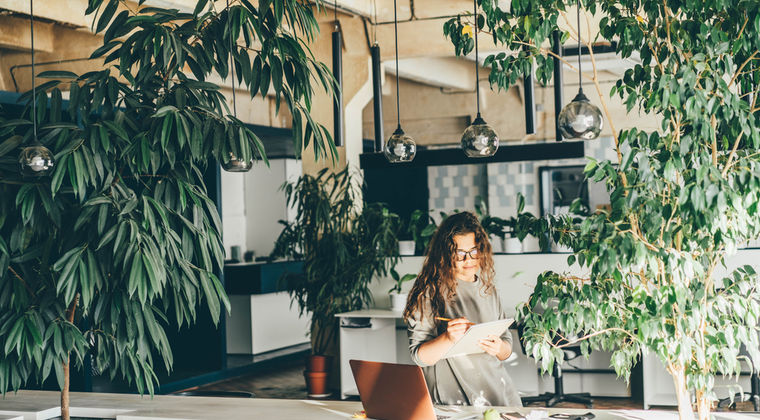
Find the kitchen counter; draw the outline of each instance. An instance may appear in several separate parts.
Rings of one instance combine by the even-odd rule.
[[[284,290],[281,284],[280,279],[284,273],[290,273],[297,274],[303,272],[303,262],[299,261],[280,261],[276,262],[226,263],[224,267],[225,285],[228,294],[233,295],[247,295],[273,293],[279,292]]]

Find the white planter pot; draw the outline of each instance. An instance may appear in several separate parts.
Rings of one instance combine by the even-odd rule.
[[[390,309],[396,312],[403,312],[407,302],[408,294],[406,293],[390,293]]]
[[[504,241],[504,252],[510,254],[516,254],[523,253],[523,245],[521,241],[517,238],[506,238]]]
[[[506,252],[504,246],[504,242],[505,241],[500,238],[496,237],[492,237],[491,236],[490,241],[492,248],[492,252],[497,253],[501,253]]]
[[[405,256],[403,255],[409,256],[414,255],[415,251],[415,242],[410,240],[406,241],[399,241],[399,255]]]
[[[574,251],[570,247],[556,243],[552,241],[551,246],[551,251],[554,253],[571,253]]]

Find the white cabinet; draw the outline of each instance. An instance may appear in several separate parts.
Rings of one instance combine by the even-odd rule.
[[[408,349],[408,343],[406,328],[401,320],[401,314],[390,310],[376,309],[343,313],[336,315],[340,321],[340,362],[341,398],[359,395],[348,360],[354,359],[405,364],[412,364]]]
[[[227,354],[258,354],[308,342],[309,319],[299,317],[297,305],[290,305],[290,298],[287,292],[244,295],[230,295],[231,313],[226,317],[227,325],[226,332]]]

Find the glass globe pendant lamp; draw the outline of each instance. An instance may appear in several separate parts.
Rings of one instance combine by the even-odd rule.
[[[413,139],[403,131],[403,129],[399,125],[392,135],[387,141],[384,149],[384,153],[388,161],[392,163],[405,162],[409,162],[413,160],[416,152],[416,145]]]
[[[237,120],[236,107],[235,82],[235,64],[233,56],[233,49],[234,47],[231,23],[232,20],[229,0],[226,0],[228,30],[230,41],[229,45],[230,51],[230,68],[232,93],[233,115]],[[228,156],[229,160],[221,162],[221,168],[228,172],[247,172],[253,167],[253,161],[252,157],[247,160],[244,160],[234,152],[230,151]]]
[[[40,143],[37,136],[36,101],[36,78],[35,67],[34,36],[34,23],[33,0],[30,0],[30,22],[31,44],[31,60],[32,82],[32,101],[31,116],[33,124],[33,139],[31,145],[23,148],[19,155],[19,159],[20,171],[23,176],[32,177],[39,177],[48,175],[54,166],[54,157],[50,150]]]
[[[481,116],[479,106],[479,68],[478,45],[478,34],[479,28],[477,10],[477,0],[473,0],[474,10],[473,16],[475,28],[474,32],[475,44],[476,98],[477,116],[465,130],[461,139],[461,147],[466,156],[474,158],[481,157],[489,157],[494,155],[498,149],[499,145],[499,138],[495,131],[486,123]]]
[[[25,147],[19,155],[19,162],[22,175],[29,177],[39,177],[48,175],[54,166],[54,158],[49,149],[35,141],[35,144]]]
[[[580,19],[580,0],[578,0],[577,5],[578,51],[578,65],[579,91],[575,98],[568,104],[561,111],[556,122],[563,137],[570,139],[575,139],[592,140],[598,137],[603,127],[603,121],[602,114],[598,107],[590,102],[583,92],[582,85],[581,58]]]
[[[495,131],[481,118],[480,113],[472,123],[464,132],[461,141],[461,145],[464,152],[468,157],[484,157],[493,156],[498,149],[499,143],[499,138]]]
[[[254,160],[250,159],[246,161],[241,159],[237,157],[234,153],[230,152],[229,155],[229,160],[225,162],[222,162],[222,167],[225,171],[230,172],[247,172],[252,168]]]
[[[576,138],[586,140],[592,140],[598,137],[603,127],[603,121],[602,114],[599,108],[590,102],[580,88],[578,95],[568,104],[563,109],[558,118],[559,129],[563,136],[567,138]]]
[[[391,163],[397,163],[410,162],[414,159],[416,152],[416,144],[412,137],[406,134],[401,127],[400,120],[399,80],[398,61],[398,36],[397,23],[396,0],[394,0],[394,24],[395,46],[396,78],[397,123],[397,128],[394,132],[388,139],[385,145],[383,152],[387,160]]]

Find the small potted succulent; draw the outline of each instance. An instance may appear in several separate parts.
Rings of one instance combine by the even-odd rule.
[[[408,273],[402,276],[401,277],[395,269],[391,269],[390,274],[394,281],[394,285],[390,290],[389,288],[390,304],[391,310],[398,312],[402,312],[406,304],[408,295],[407,293],[402,293],[402,285],[406,282],[415,279],[417,275],[412,273]]]

